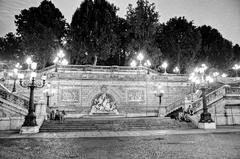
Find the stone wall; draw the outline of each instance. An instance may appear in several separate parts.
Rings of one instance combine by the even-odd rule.
[[[111,95],[116,103],[119,113],[126,116],[133,116],[146,115],[150,116],[158,114],[159,109],[163,109],[173,102],[183,97],[191,91],[187,76],[166,74],[159,74],[152,71],[148,74],[146,68],[142,67],[137,69],[124,68],[124,70],[120,70],[115,67],[104,67],[100,69],[85,69],[72,67],[70,68],[58,69],[58,72],[51,71],[50,69],[39,73],[39,75],[46,74],[48,78],[47,82],[51,83],[50,89],[53,95],[50,99],[50,107],[56,109],[65,110],[69,113],[75,113],[88,115],[91,109],[92,103],[95,97],[102,93],[100,88],[106,87],[108,95]],[[37,101],[41,100],[46,103],[46,98],[43,93],[46,88],[35,90],[35,100]],[[155,94],[160,84],[164,92],[161,105],[159,108],[159,99]],[[17,83],[17,89],[19,93],[29,96],[29,90],[21,88]],[[6,84],[10,89],[12,84],[12,80],[7,80]],[[163,110],[161,115],[165,115]]]

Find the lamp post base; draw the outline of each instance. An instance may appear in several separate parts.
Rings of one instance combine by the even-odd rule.
[[[23,126],[22,128],[21,126],[20,133],[21,134],[32,134],[40,132],[39,131],[39,126]]]
[[[215,122],[207,123],[203,123],[199,122],[198,124],[198,128],[203,129],[216,129],[216,123]]]
[[[201,115],[200,120],[198,124],[198,128],[203,129],[216,129],[216,123],[212,120],[211,115],[209,112],[205,112],[201,113]]]
[[[30,127],[37,126],[36,117],[32,112],[30,115],[29,113],[26,117],[25,115],[25,120],[22,126],[25,127]]]
[[[212,117],[211,119],[211,114],[208,112],[205,112],[201,113],[200,117],[200,121],[198,122],[203,123],[209,123],[213,122]]]

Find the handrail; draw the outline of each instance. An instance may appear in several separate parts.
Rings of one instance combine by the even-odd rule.
[[[207,105],[209,105],[222,98],[223,98],[223,97],[225,94],[225,89],[229,87],[225,85],[222,86],[214,91],[209,93],[206,95],[206,99]],[[203,107],[202,102],[202,97],[197,100],[191,103],[192,107],[192,109],[194,113],[198,111]]]
[[[240,96],[240,87],[228,87],[226,88],[226,92],[227,96],[229,94],[235,94],[236,96],[236,94]]]
[[[28,100],[25,99],[20,97],[21,96],[18,96],[14,94],[8,92],[1,89],[0,90],[0,98],[1,98],[3,99],[11,102],[24,108],[28,109]]]
[[[0,87],[4,90],[10,93],[11,91],[1,83],[0,82]]]
[[[222,98],[224,96],[225,92],[225,88],[228,88],[228,86],[224,85],[217,89],[212,92],[208,93],[206,96],[207,104],[209,104],[220,98]],[[170,104],[166,109],[166,113],[167,115],[173,111],[183,106],[185,106],[185,98],[186,97],[182,98]],[[194,112],[198,110],[197,109],[201,107],[202,105],[202,97],[200,98],[195,101],[189,104],[193,105],[192,106],[192,108]],[[212,98],[214,97],[219,97],[217,98]],[[240,93],[240,89],[239,87],[239,91]],[[222,91],[223,89],[224,91]],[[218,92],[220,93],[217,93]]]
[[[166,108],[166,114],[168,114],[173,111],[179,108],[183,105],[185,105],[185,98],[182,98],[172,103],[168,106]]]
[[[171,73],[166,74],[160,73],[157,71],[150,68],[148,68],[144,66],[137,67],[123,66],[119,66],[115,65],[111,66],[104,66],[82,65],[59,65],[57,66],[59,71],[63,70],[74,69],[76,71],[101,71],[110,72],[114,71],[123,72],[140,71],[150,72],[154,74],[158,74],[172,76],[187,76],[184,74],[169,74]],[[48,71],[52,69],[54,72],[55,65],[53,65],[48,67],[38,71],[42,73]]]

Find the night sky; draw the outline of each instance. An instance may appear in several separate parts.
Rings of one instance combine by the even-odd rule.
[[[150,3],[155,3],[156,7],[156,11],[158,11],[160,16],[159,21],[164,22],[168,21],[171,17],[178,16],[185,16],[189,20],[193,20],[195,25],[199,26],[204,24],[209,25],[219,30],[223,37],[233,42],[233,44],[240,43],[240,0],[149,0]],[[28,8],[34,6],[36,7],[40,4],[41,0],[0,0],[0,36],[4,36],[7,32],[15,32],[14,15],[19,14],[22,9]],[[77,7],[79,7],[83,0],[52,0],[56,7],[59,8],[69,23],[71,22],[71,18]],[[118,15],[122,17],[126,16],[126,9],[129,3],[135,5],[137,0],[107,0],[110,2],[115,4],[119,8]]]

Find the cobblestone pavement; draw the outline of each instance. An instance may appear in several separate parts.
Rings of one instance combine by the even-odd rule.
[[[190,134],[176,134],[139,137],[109,137],[93,138],[95,137],[87,138],[14,138],[0,138],[0,159],[20,159],[41,158],[45,159],[54,158],[60,159],[69,158],[98,159],[143,159],[147,158],[152,159],[161,158],[167,158],[171,159],[174,158],[191,159],[198,158],[207,159],[209,158],[224,159],[228,158],[235,159],[240,159],[240,132],[234,132],[230,133],[222,132],[224,133]]]

